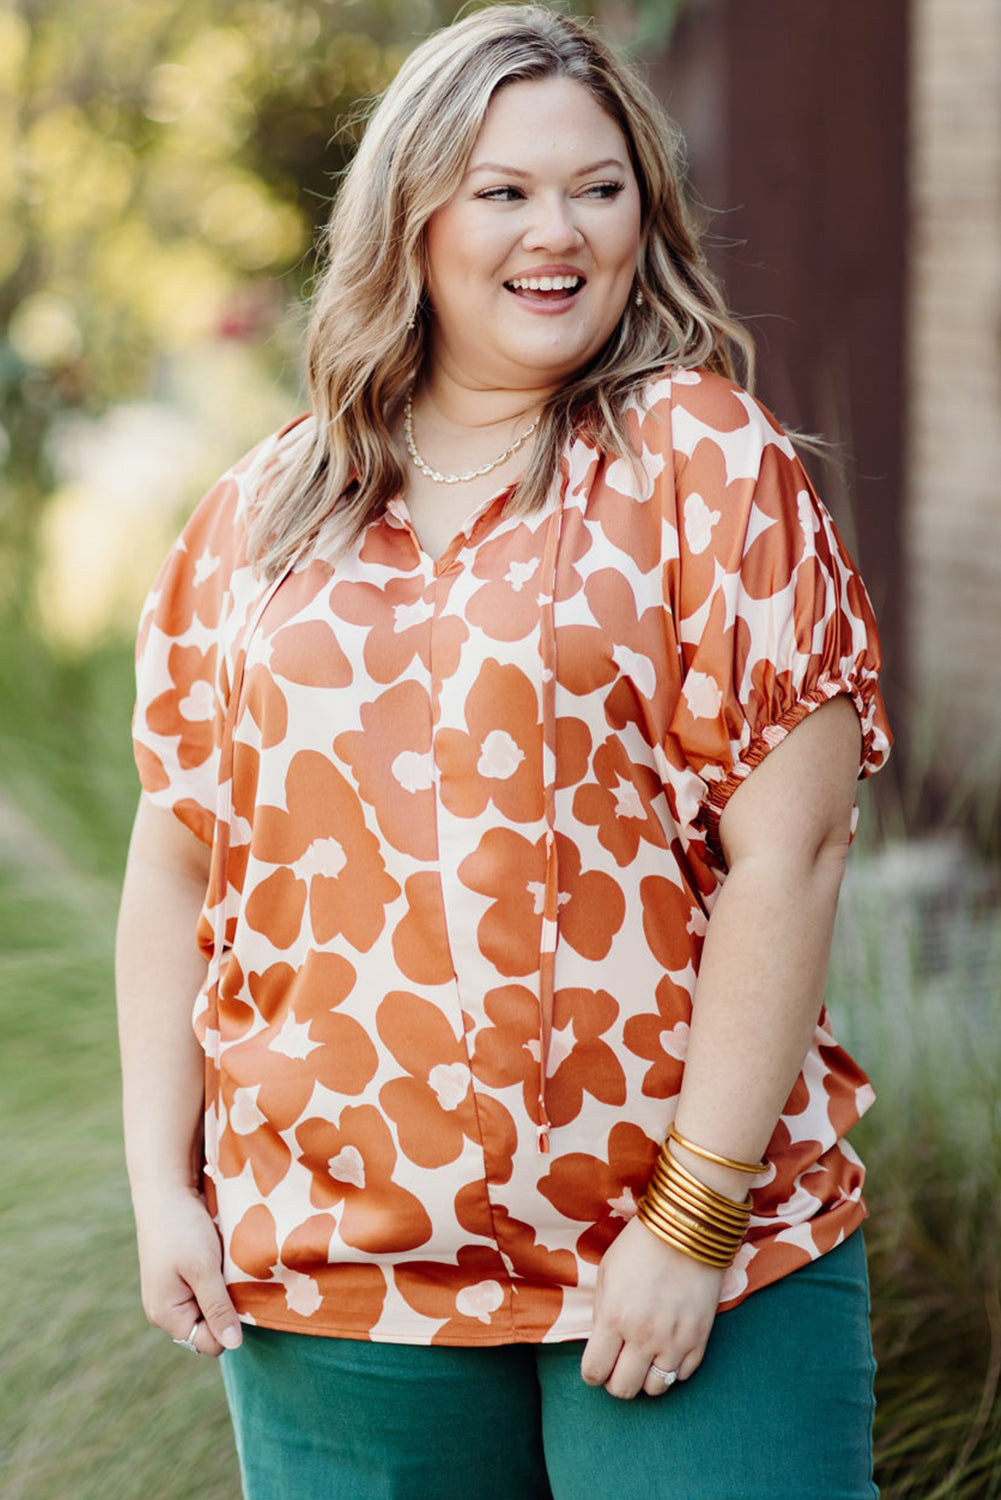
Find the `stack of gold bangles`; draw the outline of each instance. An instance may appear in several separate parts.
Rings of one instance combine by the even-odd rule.
[[[744,1238],[751,1211],[751,1196],[738,1203],[709,1187],[682,1165],[668,1148],[670,1139],[696,1155],[723,1166],[755,1176],[767,1169],[767,1163],[748,1164],[719,1155],[693,1143],[681,1135],[672,1124],[668,1139],[663,1145],[651,1179],[637,1206],[638,1218],[655,1234],[681,1252],[705,1264],[722,1269],[731,1264]]]

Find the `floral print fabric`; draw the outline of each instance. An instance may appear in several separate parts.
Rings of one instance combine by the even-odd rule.
[[[143,788],[212,848],[212,871],[198,934],[210,966],[192,1018],[206,1055],[205,1188],[223,1239],[227,1283],[243,1318],[277,1328],[403,1342],[497,1343],[586,1337],[599,1258],[633,1212],[677,1105],[705,928],[725,874],[716,825],[731,791],[806,713],[836,694],[850,694],[863,723],[862,775],[880,766],[890,746],[877,686],[878,644],[866,592],[780,427],[745,392],[715,374],[676,370],[651,383],[629,411],[635,466],[573,439],[544,509],[525,517],[506,513],[503,494],[482,509],[436,563],[422,551],[399,499],[335,563],[305,557],[274,587],[258,580],[243,551],[247,509],[293,433],[286,428],[235,467],[204,498],[159,574],[140,625],[135,741]],[[833,1247],[863,1219],[862,1166],[843,1137],[873,1098],[867,1079],[835,1042],[823,1013],[803,1070],[773,1134],[746,1241],[722,1285],[723,1308]]]

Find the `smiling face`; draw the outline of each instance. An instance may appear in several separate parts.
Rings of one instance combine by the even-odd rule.
[[[631,295],[641,235],[640,193],[622,130],[579,82],[556,78],[503,86],[492,99],[460,184],[451,200],[431,216],[426,229],[432,357],[442,372],[468,385],[540,392],[554,389],[598,353],[614,329]]]

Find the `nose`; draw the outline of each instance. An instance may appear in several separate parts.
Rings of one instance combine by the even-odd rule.
[[[523,237],[523,245],[526,251],[544,250],[564,253],[580,246],[583,236],[575,221],[572,204],[560,192],[537,197],[534,205],[535,211]]]

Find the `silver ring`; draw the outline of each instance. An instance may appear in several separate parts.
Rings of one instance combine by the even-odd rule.
[[[172,1340],[174,1344],[189,1350],[199,1355],[200,1352],[194,1342],[195,1335],[201,1325],[201,1319],[197,1319],[189,1335],[186,1339],[179,1339],[175,1338]]]
[[[676,1371],[670,1371],[662,1369],[656,1363],[651,1363],[650,1367],[650,1372],[656,1374],[664,1383],[666,1388],[670,1388],[677,1381],[678,1376]]]

